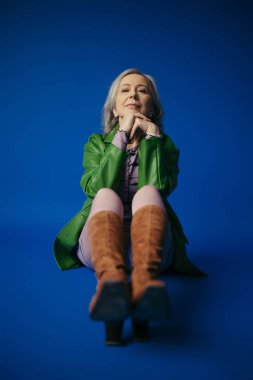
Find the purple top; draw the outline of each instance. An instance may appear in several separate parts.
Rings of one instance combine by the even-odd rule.
[[[132,214],[131,210],[132,200],[134,195],[137,191],[138,183],[138,166],[139,168],[138,159],[138,146],[131,148],[127,148],[129,137],[125,131],[117,131],[113,140],[112,143],[120,149],[127,153],[127,158],[124,171],[124,174],[121,181],[118,193],[123,203],[124,209],[124,222],[128,221],[130,224]],[[147,134],[146,133],[145,138],[148,139],[154,137],[161,137]]]

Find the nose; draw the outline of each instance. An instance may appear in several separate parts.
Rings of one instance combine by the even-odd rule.
[[[138,94],[136,90],[137,89],[132,89],[130,93],[130,98],[137,99],[138,95]]]

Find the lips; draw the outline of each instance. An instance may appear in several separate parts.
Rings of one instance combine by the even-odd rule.
[[[131,108],[138,108],[141,106],[138,104],[134,103],[130,103],[126,105],[126,107]]]

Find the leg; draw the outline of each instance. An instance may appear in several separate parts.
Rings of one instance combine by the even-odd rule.
[[[162,260],[164,243],[167,230],[167,217],[161,196],[154,186],[145,186],[136,194],[133,200],[133,215],[131,227],[132,255],[133,262],[132,281],[132,301],[134,309],[133,314],[133,318],[147,320],[168,318],[170,313],[170,305],[165,284],[157,279],[160,272]]]
[[[145,185],[147,186],[142,187],[135,195],[133,199],[132,206],[132,210],[133,216],[137,211],[137,210],[147,205],[156,205],[166,212],[166,210],[161,196],[159,192],[154,186],[150,185]]]
[[[122,202],[118,195],[112,190],[108,188],[103,188],[98,191],[93,201],[91,210],[89,216],[85,225],[80,235],[79,241],[79,245],[77,253],[79,259],[85,266],[89,268],[94,269],[91,252],[88,233],[88,222],[95,213],[102,211],[109,211],[114,213],[119,216],[120,220],[123,221],[123,212],[124,214]]]
[[[98,281],[96,292],[91,301],[89,307],[91,319],[106,321],[106,343],[110,345],[121,344],[121,332],[123,325],[123,321],[129,314],[130,310],[130,306],[128,294],[128,278],[126,272],[124,257],[124,232],[122,219],[123,215],[123,207],[120,199],[117,194],[110,189],[101,189],[94,200],[91,212],[83,232],[84,238],[87,237],[90,253],[91,261],[96,273]]]
[[[153,186],[148,185],[143,187],[136,193],[132,203],[132,213],[133,215],[141,208],[148,205],[155,205],[161,208],[166,214],[166,210],[161,196],[158,190]],[[160,267],[161,271],[167,270],[170,265],[173,258],[173,240],[171,226],[168,220],[167,223],[167,229],[165,235],[163,249],[162,259]]]

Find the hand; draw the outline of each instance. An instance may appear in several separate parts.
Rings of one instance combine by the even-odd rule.
[[[147,122],[151,120],[142,114],[134,111],[130,111],[119,117],[119,123],[120,125],[119,130],[123,130],[124,131],[130,135],[132,130],[136,123],[136,120],[141,120]],[[136,126],[135,129],[136,131]]]
[[[159,135],[159,130],[158,126],[157,126],[148,119],[147,120],[136,117],[133,126],[131,130],[130,136],[130,140],[134,137],[138,130],[142,131],[142,133],[147,134],[154,135]]]

